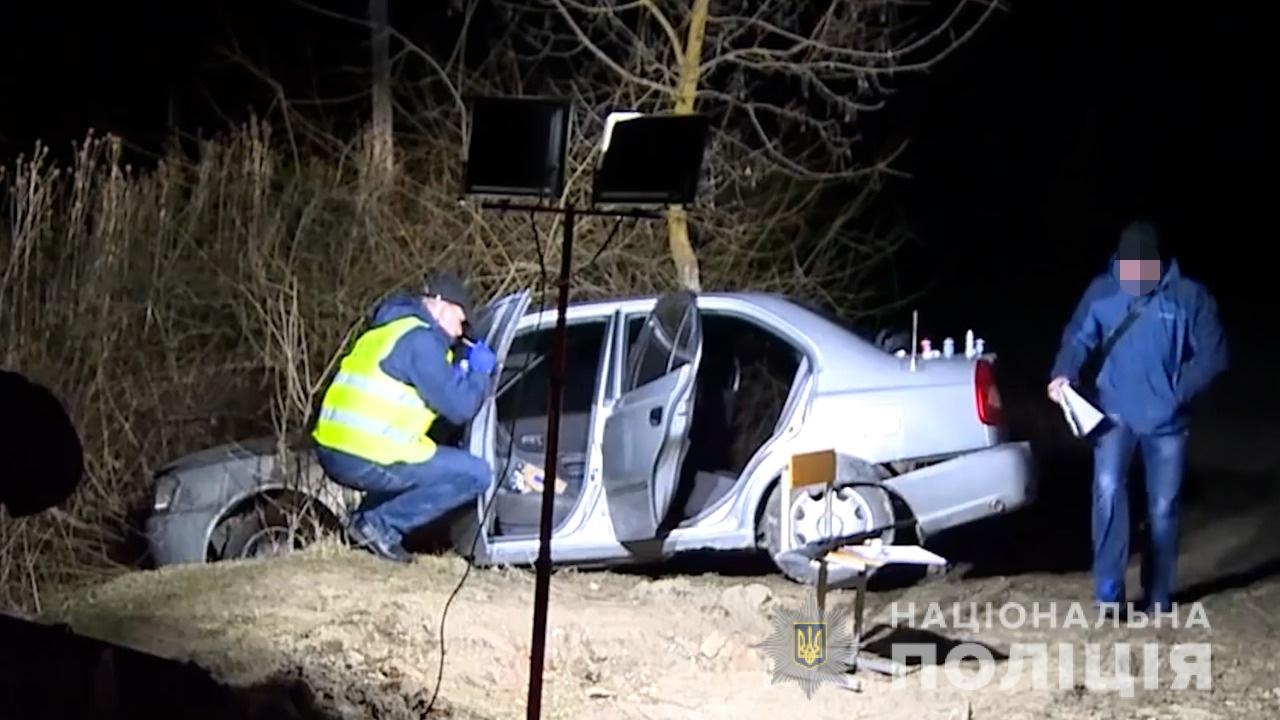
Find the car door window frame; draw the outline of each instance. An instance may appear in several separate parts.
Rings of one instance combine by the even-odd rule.
[[[771,316],[763,317],[736,303],[711,303],[709,307],[698,298],[697,311],[708,317],[730,317],[749,323],[787,345],[800,356],[800,361],[788,395],[787,407],[795,406],[794,417],[802,417],[813,389],[796,398],[791,396],[803,386],[805,377],[815,375],[817,366],[812,349],[804,335],[784,320]],[[623,394],[625,374],[629,366],[633,341],[630,328],[634,322],[642,323],[654,309],[653,305],[640,309],[617,312],[615,341],[621,361],[620,368],[615,358],[610,359],[609,400],[615,400]],[[645,327],[640,323],[634,340],[639,340]],[[780,423],[773,434],[782,433],[785,423]]]
[[[618,329],[614,336],[620,349],[613,365],[616,378],[611,408],[604,422],[603,448],[605,459],[614,458],[603,466],[602,488],[608,500],[607,508],[616,538],[621,542],[654,540],[663,533],[663,520],[678,489],[679,467],[684,455],[691,418],[687,417],[695,384],[702,339],[698,296],[682,289],[645,303],[620,308]],[[670,348],[653,348],[654,332],[642,329],[633,348],[628,325],[638,315],[656,321],[647,327],[662,326],[675,340]],[[645,362],[644,353],[656,350],[662,362],[662,372],[642,383],[636,377]],[[639,441],[643,449],[611,455],[608,450]],[[660,427],[661,436],[637,438],[632,430],[647,432]],[[661,311],[670,307],[681,312],[668,314],[664,324]],[[642,467],[649,458],[648,450],[654,450],[653,467]],[[671,423],[682,423],[677,430]],[[647,414],[649,427],[643,425]]]
[[[596,369],[591,402],[592,429],[598,420],[598,413],[607,380],[608,359],[611,353],[610,341],[613,324],[613,315],[595,315],[576,318],[566,322],[566,334],[575,328],[594,324],[600,326],[600,348],[597,356]],[[553,349],[551,342],[554,338],[555,326],[553,322],[529,323],[527,327],[518,328],[512,340],[512,348],[523,337],[533,333],[547,333],[552,337],[547,341],[545,351],[540,355],[534,356],[534,361],[526,370],[531,371],[542,365],[550,366]],[[494,417],[495,427],[502,424],[497,407],[498,399],[506,393],[495,392],[491,399],[494,403]],[[522,375],[518,380],[513,376],[504,391],[511,392],[516,391],[516,385],[525,380]],[[508,351],[508,363],[504,365],[504,370],[511,370],[518,374],[526,372],[524,365],[518,369],[509,367],[510,353]]]
[[[646,320],[652,318],[653,322],[642,323],[635,347],[627,347],[625,371],[622,388],[623,392],[633,390],[657,379],[693,361],[685,346],[698,324],[696,298],[680,316],[679,322],[672,333],[663,321],[670,318],[663,318],[652,311],[644,316]],[[661,343],[659,351],[663,355],[652,358],[647,354],[653,350],[653,343]],[[663,359],[661,368],[649,367],[651,359]]]

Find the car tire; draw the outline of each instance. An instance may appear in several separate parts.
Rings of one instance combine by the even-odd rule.
[[[894,505],[891,494],[870,487],[849,485],[856,483],[877,482],[884,480],[872,465],[844,455],[838,457],[835,491],[845,496],[844,502],[857,509],[857,519],[868,527],[882,527],[893,523],[895,518]],[[757,534],[759,547],[767,553],[781,572],[790,579],[801,584],[812,585],[817,583],[817,566],[814,562],[802,569],[785,566],[776,559],[781,552],[792,549],[797,543],[792,539],[784,539],[781,534],[781,504],[782,486],[780,482],[774,484],[766,499]],[[789,504],[794,508],[808,490],[793,489]],[[892,528],[882,532],[881,539],[884,543],[893,544],[895,533]],[[824,495],[819,492],[815,501],[822,504]],[[843,528],[842,532],[855,532],[856,529]],[[810,499],[805,504],[816,502]]]
[[[336,526],[325,511],[316,509],[312,501],[262,497],[252,502],[246,507],[230,514],[217,525],[210,541],[209,558],[211,562],[276,557],[303,549],[315,541],[323,532]]]

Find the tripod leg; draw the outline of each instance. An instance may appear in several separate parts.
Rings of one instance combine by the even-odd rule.
[[[859,572],[856,586],[855,609],[855,639],[860,649],[862,641],[865,601],[865,596],[867,585],[867,578],[865,570]]]
[[[855,588],[854,627],[854,641],[853,656],[851,660],[852,669],[855,673],[860,665],[864,626],[863,620],[866,585],[866,572],[864,568],[858,572]]]
[[[816,591],[819,620],[825,619],[825,604],[827,589],[827,585],[828,569],[826,559],[819,560],[819,566]]]

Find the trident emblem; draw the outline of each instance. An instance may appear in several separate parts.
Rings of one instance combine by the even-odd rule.
[[[795,633],[794,662],[806,668],[813,668],[825,663],[827,659],[826,644],[825,622],[793,623]]]

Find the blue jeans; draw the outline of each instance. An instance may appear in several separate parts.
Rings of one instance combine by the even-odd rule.
[[[440,445],[432,458],[422,463],[401,463],[382,465],[323,447],[317,448],[317,456],[326,473],[337,483],[365,493],[363,500],[352,514],[351,521],[365,520],[389,541],[400,542],[404,535],[439,518],[454,509],[480,496],[490,485],[494,474],[485,461],[457,448]]]
[[[1129,555],[1129,509],[1127,489],[1127,476],[1135,449],[1141,447],[1145,473],[1150,549],[1143,553],[1142,580],[1148,606],[1168,609],[1175,588],[1179,538],[1180,491],[1185,470],[1187,432],[1161,435],[1138,435],[1118,420],[1095,442],[1092,526],[1095,597],[1099,603],[1126,603],[1125,572]]]

